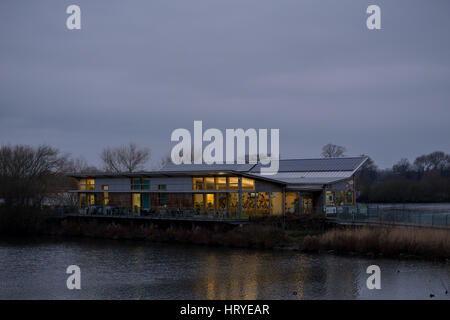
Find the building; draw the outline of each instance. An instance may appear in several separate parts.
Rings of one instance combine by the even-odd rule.
[[[243,218],[251,216],[280,215],[284,213],[305,214],[315,211],[322,211],[339,206],[355,206],[355,175],[367,159],[366,157],[348,157],[344,158],[300,159],[280,160],[279,173],[269,176],[260,175],[261,164],[238,164],[228,165],[185,164],[179,165],[169,164],[157,171],[128,173],[74,174],[70,175],[78,180],[78,190],[71,191],[78,193],[80,211],[93,206],[97,207],[114,208],[134,214],[143,214],[164,211],[190,212],[194,215],[209,214]]]

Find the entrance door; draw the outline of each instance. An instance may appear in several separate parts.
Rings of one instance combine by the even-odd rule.
[[[146,193],[142,193],[144,194],[141,194],[141,201],[142,209],[148,210],[149,208],[150,210],[150,194]]]
[[[312,211],[312,198],[303,198],[303,213],[306,214],[310,214]]]

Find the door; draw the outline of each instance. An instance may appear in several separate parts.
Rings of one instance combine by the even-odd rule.
[[[312,211],[312,198],[303,198],[303,213],[306,214],[310,214]]]

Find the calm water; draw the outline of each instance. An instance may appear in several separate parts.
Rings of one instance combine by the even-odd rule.
[[[21,241],[11,240],[0,240],[0,299],[430,299],[430,293],[436,294],[434,299],[450,299],[450,294],[443,293],[450,287],[450,263],[440,263],[347,257],[328,255],[311,255],[289,252],[256,251],[167,244],[94,240],[55,240]],[[81,290],[67,290],[65,269],[73,263],[81,267]],[[382,290],[368,290],[365,285],[367,277],[365,270],[371,264],[380,265]]]

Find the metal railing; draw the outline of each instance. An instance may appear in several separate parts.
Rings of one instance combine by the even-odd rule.
[[[347,207],[336,207],[336,213],[327,213],[327,217],[335,220],[339,222],[370,224],[371,223],[375,223],[387,225],[402,225],[421,226],[444,227],[450,227],[450,213],[443,213],[404,211],[389,209],[383,209],[377,206],[351,206]]]

